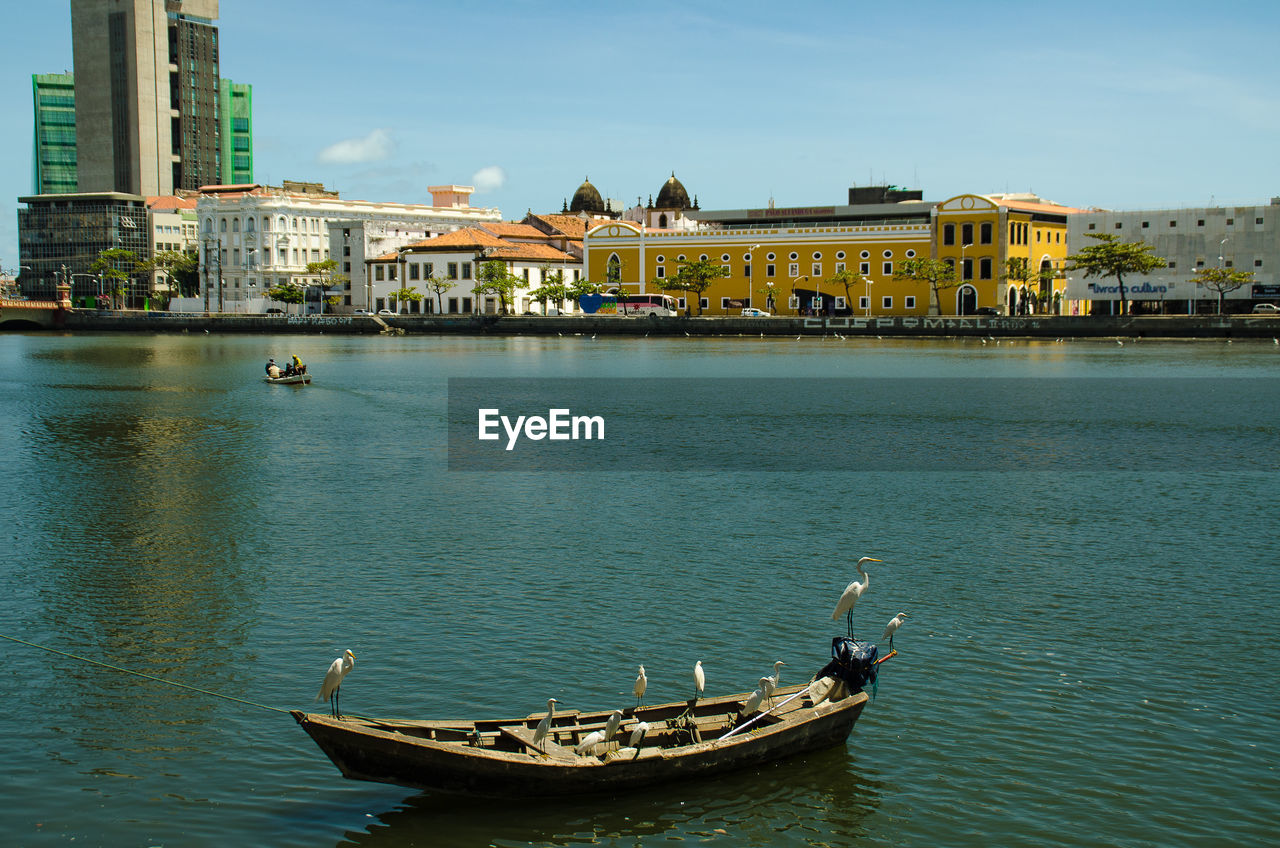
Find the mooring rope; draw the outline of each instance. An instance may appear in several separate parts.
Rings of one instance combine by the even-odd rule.
[[[0,633],[0,637],[10,641],[109,669],[143,678],[168,685],[189,690],[266,710],[287,713],[291,711],[238,698],[198,687],[176,682],[74,654],[6,635]]]

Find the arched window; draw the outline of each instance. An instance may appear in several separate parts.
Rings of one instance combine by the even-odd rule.
[[[223,217],[220,221],[220,232],[227,233],[227,219]]]
[[[240,224],[238,218],[233,218],[231,231],[234,233],[238,233],[240,230]]]
[[[262,228],[264,232],[271,232],[271,220],[269,216],[263,216],[263,221]]]
[[[205,234],[210,234],[213,232],[213,222],[212,218],[205,218],[203,230]]]
[[[278,228],[281,233],[287,231],[287,220],[285,216],[279,216],[278,221]]]
[[[246,232],[254,232],[256,219],[253,217],[249,217],[246,221]]]
[[[658,227],[661,228],[666,228],[668,225],[668,221],[667,216],[664,212],[659,216]]]
[[[606,282],[613,284],[618,284],[621,280],[621,263],[617,254],[611,254],[607,262],[606,277]]]

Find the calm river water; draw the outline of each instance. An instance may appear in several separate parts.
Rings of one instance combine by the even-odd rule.
[[[310,708],[325,668],[346,647],[358,657],[341,702],[353,714],[433,717],[526,715],[554,696],[570,709],[626,705],[638,663],[648,669],[650,702],[688,697],[694,660],[703,660],[711,693],[746,691],[781,658],[785,682],[802,680],[823,663],[835,626],[828,614],[862,554],[884,559],[856,613],[860,631],[875,637],[895,612],[909,613],[878,691],[845,747],[711,782],[676,784],[625,797],[544,802],[461,800],[345,780],[287,715],[129,676],[5,640],[5,684],[0,712],[0,841],[7,845],[642,845],[680,841],[728,846],[885,845],[1252,845],[1273,842],[1280,821],[1279,404],[1280,347],[1270,344],[866,340],[127,336],[0,335],[0,483],[4,516],[0,634],[280,709]],[[448,377],[785,377],[1049,382],[1083,377],[1167,382],[1170,400],[1142,413],[1096,404],[1038,448],[1034,431],[976,424],[955,411],[935,424],[939,447],[973,462],[960,470],[833,471],[802,461],[792,473],[728,470],[675,471],[649,467],[640,448],[635,471],[555,473],[448,471]],[[316,382],[304,389],[261,384],[262,362],[296,352],[308,362]],[[1015,443],[1029,456],[1049,447],[1063,454],[1061,470],[982,470]],[[1125,432],[1137,461],[1121,472],[1089,462],[1088,442]],[[863,414],[858,397],[841,397],[835,419]],[[1204,461],[1226,439],[1242,453]],[[654,440],[670,437],[655,414]]]

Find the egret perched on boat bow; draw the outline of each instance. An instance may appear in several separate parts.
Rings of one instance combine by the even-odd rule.
[[[832,614],[832,619],[837,620],[843,615],[847,616],[848,632],[852,638],[852,609],[869,587],[869,576],[865,569],[865,564],[869,562],[883,562],[877,558],[863,557],[856,563],[856,569],[864,578],[861,583],[855,580],[848,585],[843,592]]]
[[[322,685],[315,700],[320,701],[329,700],[331,705],[331,714],[335,717],[340,717],[339,692],[342,681],[354,666],[354,654],[349,650],[345,650],[340,658],[334,660],[329,667],[322,682]]]
[[[705,685],[705,674],[702,664],[700,660],[695,663],[694,671],[695,691],[695,700],[704,693]]]
[[[888,638],[891,650],[893,645],[893,637],[895,633],[902,625],[907,617],[906,613],[899,613],[888,622],[882,638]]]
[[[551,724],[554,714],[554,710],[555,704],[559,702],[553,698],[547,700],[547,713],[539,722],[535,730],[533,741],[536,746],[541,746],[550,731]]]
[[[644,665],[639,665],[639,672],[634,685],[634,693],[637,699],[637,708],[640,706],[647,687],[647,677],[645,672]]]

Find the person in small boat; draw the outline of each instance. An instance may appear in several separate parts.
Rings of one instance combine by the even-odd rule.
[[[266,364],[266,375],[272,378],[278,378],[281,374],[280,368],[272,357]]]
[[[306,367],[296,354],[292,356],[292,361],[291,366],[295,374],[306,374]]]

